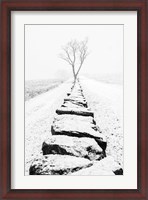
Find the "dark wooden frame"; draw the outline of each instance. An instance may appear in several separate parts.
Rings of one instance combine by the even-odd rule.
[[[0,68],[0,117],[0,166],[0,199],[121,199],[145,200],[148,199],[148,158],[147,154],[148,150],[146,143],[148,143],[148,136],[147,138],[148,129],[146,125],[148,110],[148,105],[147,101],[148,93],[147,89],[148,83],[147,59],[148,47],[147,36],[148,38],[148,9],[147,0],[2,0],[1,3],[0,40],[1,41]],[[50,190],[32,190],[20,189],[12,190],[10,185],[11,181],[11,109],[11,39],[11,25],[10,21],[11,15],[11,11],[17,11],[15,10],[35,11],[60,10],[64,11],[65,10],[71,11],[75,10],[79,11],[86,10],[92,11],[109,10],[114,11],[119,10],[126,11],[135,10],[138,14],[138,32],[137,30],[138,40],[137,42],[138,46],[137,50],[138,52],[138,67],[137,65],[138,73],[137,79],[138,81],[137,88],[138,94],[137,98],[138,102],[137,106],[138,110],[138,131],[137,135],[138,139],[137,149],[138,163],[138,170],[137,174],[138,180],[138,184],[137,189],[133,190],[128,189],[114,190],[109,189],[99,190]]]

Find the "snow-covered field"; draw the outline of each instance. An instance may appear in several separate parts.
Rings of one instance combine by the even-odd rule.
[[[55,79],[51,80],[31,80],[25,81],[25,101],[26,101],[32,98],[48,91],[56,87],[62,83],[64,81],[62,80],[58,80]]]
[[[89,106],[94,113],[95,119],[103,134],[107,135],[107,155],[110,155],[114,157],[115,161],[118,161],[123,167],[123,104],[123,89],[121,85],[103,83],[91,79],[85,78],[80,78],[80,82],[82,86],[83,90],[85,96]],[[41,148],[43,141],[51,135],[51,132],[50,132],[56,109],[63,103],[63,99],[66,97],[66,93],[70,91],[70,88],[72,83],[71,81],[67,81],[56,88],[49,91],[33,98],[25,102],[25,175],[29,175],[28,174],[29,167],[33,158],[41,152]]]

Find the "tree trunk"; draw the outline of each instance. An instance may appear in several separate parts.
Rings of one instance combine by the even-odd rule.
[[[82,65],[80,65],[78,70],[76,74],[74,66],[72,66],[73,71],[74,81],[71,92],[74,88],[77,80],[77,77],[79,73],[83,63],[80,64]]]
[[[72,67],[74,80],[72,88],[72,91],[75,85],[77,76],[76,75],[75,70],[73,65]]]

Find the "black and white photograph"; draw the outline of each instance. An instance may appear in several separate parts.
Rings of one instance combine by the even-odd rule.
[[[24,143],[25,158],[24,160],[25,176],[34,175],[57,175],[80,176],[105,176],[124,175],[124,131],[123,127],[124,109],[124,44],[124,24],[24,24],[24,66],[25,86],[24,91],[25,129],[24,133],[25,145]]]

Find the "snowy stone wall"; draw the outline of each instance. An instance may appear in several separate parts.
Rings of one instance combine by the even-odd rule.
[[[121,167],[118,163],[114,161],[113,157],[109,156],[106,157],[106,151],[107,142],[105,137],[96,123],[94,119],[94,113],[89,109],[85,98],[83,94],[83,90],[81,86],[79,81],[77,81],[74,88],[71,89],[60,108],[57,109],[51,129],[52,136],[50,136],[47,140],[43,142],[42,147],[42,154],[34,159],[30,167],[29,172],[30,175],[122,175],[123,171]]]

